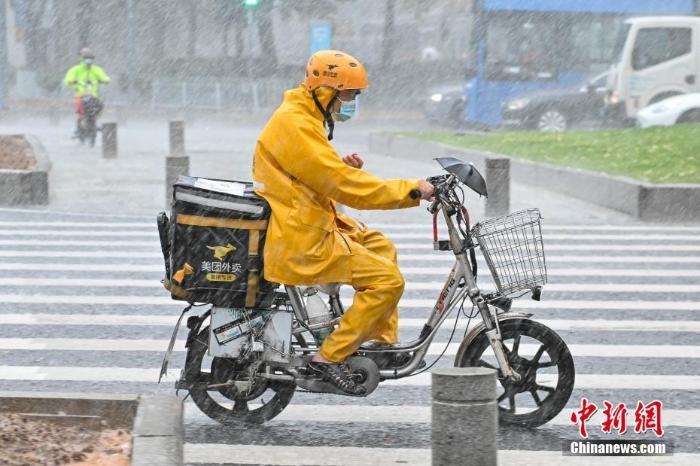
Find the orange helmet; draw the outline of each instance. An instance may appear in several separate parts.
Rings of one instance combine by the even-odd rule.
[[[341,91],[347,89],[364,89],[368,87],[368,83],[367,74],[364,67],[360,62],[350,55],[341,51],[331,50],[323,50],[315,53],[311,56],[306,66],[306,78],[304,83],[308,90],[311,91],[323,86],[329,87]]]

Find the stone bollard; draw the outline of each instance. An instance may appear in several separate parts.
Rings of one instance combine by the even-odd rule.
[[[432,466],[497,466],[497,456],[498,412],[496,398],[497,373],[494,369],[467,367],[465,368],[442,368],[432,371],[432,422],[431,426]]]
[[[51,126],[58,126],[60,123],[60,110],[58,102],[51,102],[49,109],[49,122]]]
[[[173,193],[173,185],[177,180],[180,175],[189,175],[189,157],[185,156],[179,157],[168,156],[170,157],[166,157],[166,207],[169,208],[171,204]]]
[[[117,158],[117,123],[102,123],[102,158]]]
[[[488,188],[489,195],[486,201],[485,210],[486,217],[495,217],[504,215],[509,213],[510,189],[510,158],[486,158],[486,169],[485,176]]]
[[[170,155],[170,156],[175,157],[181,157],[185,156],[185,146],[184,125],[184,121],[170,121],[169,126]]]

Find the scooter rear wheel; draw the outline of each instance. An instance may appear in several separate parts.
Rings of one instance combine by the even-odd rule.
[[[279,415],[292,399],[297,386],[294,382],[253,378],[247,391],[241,392],[233,386],[207,390],[204,381],[208,385],[225,383],[229,380],[249,381],[246,363],[235,359],[213,358],[208,356],[209,326],[200,331],[193,341],[189,350],[185,370],[185,377],[188,382],[196,382],[189,390],[190,395],[196,406],[209,417],[225,425],[235,427],[244,424],[261,424]],[[250,402],[256,403],[253,407]]]
[[[523,377],[519,382],[512,382],[499,375],[500,386],[498,396],[500,425],[512,425],[524,427],[537,427],[550,421],[564,408],[572,393],[575,379],[575,368],[573,359],[567,345],[556,332],[537,322],[527,319],[514,319],[500,322],[504,350],[512,368]],[[486,333],[482,331],[471,343],[461,358],[454,363],[458,367],[485,367],[499,370]]]

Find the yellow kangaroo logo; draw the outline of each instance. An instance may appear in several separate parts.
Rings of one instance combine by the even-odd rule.
[[[230,252],[238,249],[229,243],[225,246],[214,246],[216,247],[209,246],[206,247],[214,252],[214,256],[216,259],[223,260],[226,255]]]

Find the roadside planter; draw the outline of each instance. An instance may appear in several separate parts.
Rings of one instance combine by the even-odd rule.
[[[700,221],[700,184],[655,184],[620,176],[614,176],[592,171],[526,160],[478,150],[461,148],[445,144],[415,139],[406,136],[383,133],[370,133],[370,151],[400,158],[404,157],[424,161],[438,157],[453,157],[472,162],[480,170],[484,170],[488,159],[510,158],[510,180],[520,184],[536,186],[617,210],[645,221],[694,222]]]
[[[183,462],[183,440],[184,436],[182,400],[175,396],[151,396],[95,394],[0,392],[0,450],[19,464],[37,462],[44,464],[79,462],[125,466],[181,466]]]
[[[51,167],[50,161],[44,148],[37,138],[31,135],[0,135],[0,206],[35,205],[46,205],[49,201],[49,171]]]

